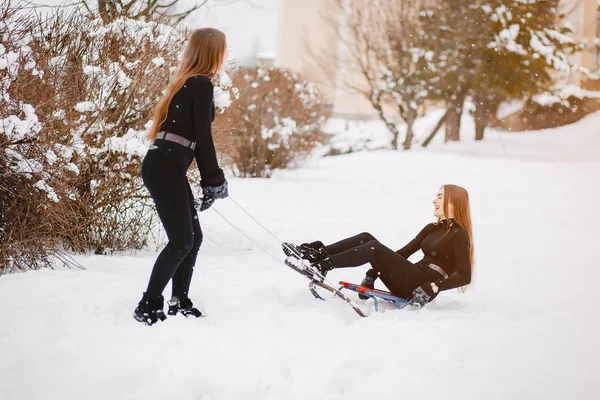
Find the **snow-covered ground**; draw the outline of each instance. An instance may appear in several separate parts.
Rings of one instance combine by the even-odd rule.
[[[134,321],[131,314],[146,284],[156,253],[150,251],[128,256],[76,257],[86,270],[44,270],[0,277],[0,399],[195,399],[443,399],[597,399],[600,386],[599,306],[600,302],[600,210],[600,112],[576,124],[555,130],[518,134],[490,132],[484,143],[432,144],[432,149],[407,152],[380,151],[316,159],[303,169],[278,173],[272,180],[230,180],[230,196],[281,239],[299,241],[319,239],[329,242],[367,230],[393,249],[401,247],[432,219],[431,200],[441,183],[463,184],[471,193],[476,251],[476,278],[465,296],[449,290],[423,310],[372,310],[372,302],[359,302],[370,317],[362,319],[339,300],[320,302],[311,297],[303,279],[266,254],[210,210],[201,216],[205,237],[190,296],[208,317],[194,321],[178,316],[149,328]],[[277,241],[249,219],[231,200],[220,200],[213,207],[278,259],[282,259]],[[329,280],[360,281],[367,266],[331,272]],[[466,138],[473,129],[466,118]]]

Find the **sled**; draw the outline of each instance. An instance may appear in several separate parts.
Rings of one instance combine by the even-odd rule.
[[[372,289],[367,287],[343,281],[340,281],[339,284],[342,285],[339,290],[345,289],[359,293],[369,297],[373,299],[375,311],[379,311],[379,299],[390,302],[395,304],[396,309],[402,309],[406,307],[409,303],[406,299],[395,296],[389,292],[384,291],[376,289]]]

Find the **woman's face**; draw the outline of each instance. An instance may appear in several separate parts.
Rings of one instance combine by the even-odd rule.
[[[434,210],[434,211],[433,215],[438,218],[442,219],[446,218],[443,207],[444,203],[444,187],[440,188],[437,194],[433,200]]]

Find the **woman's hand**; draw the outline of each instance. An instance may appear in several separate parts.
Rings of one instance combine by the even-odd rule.
[[[203,188],[203,196],[201,201],[194,201],[196,209],[202,212],[210,208],[216,199],[223,199],[228,197],[228,184],[225,179],[224,183],[218,186],[211,186]]]

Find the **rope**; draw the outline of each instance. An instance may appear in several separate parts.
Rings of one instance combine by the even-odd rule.
[[[229,199],[243,212],[249,217],[258,225],[267,232],[274,238],[283,246],[284,246],[301,259],[301,254],[293,247],[286,244],[255,218],[238,203],[229,195]],[[285,263],[265,249],[234,224],[230,221],[220,212],[213,206],[212,209],[231,226],[239,232],[265,253],[278,262],[283,264],[288,267]],[[324,277],[323,282],[327,283],[333,287],[333,284]]]
[[[301,255],[294,247],[290,246],[284,242],[278,237],[268,229],[255,218],[237,202],[230,196],[229,195],[229,199],[243,212],[268,233],[276,240],[282,245],[284,246],[300,258]]]
[[[265,253],[274,259],[278,262],[282,263],[285,265],[281,260],[273,255],[256,242],[250,237],[240,229],[237,227],[222,214],[213,206],[212,209],[214,211],[224,220],[230,225],[244,236],[260,249]]]
[[[301,255],[295,249],[291,247],[286,244],[268,229],[257,220],[247,211],[238,203],[231,197],[228,198],[242,211],[268,233],[280,243],[282,244],[299,256]]]

